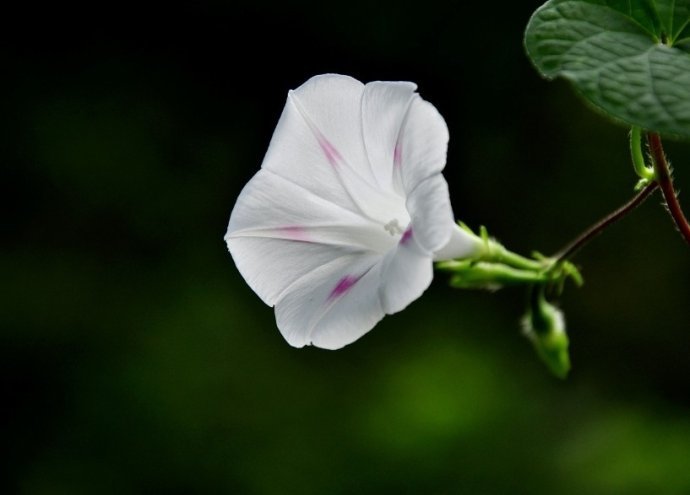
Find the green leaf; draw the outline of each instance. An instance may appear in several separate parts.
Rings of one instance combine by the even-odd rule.
[[[657,8],[663,31],[670,38],[671,44],[683,33],[690,33],[688,30],[690,15],[690,4],[682,0],[678,1],[663,1],[657,2]]]
[[[560,77],[570,81],[583,96],[597,108],[616,120],[652,131],[690,137],[690,0],[550,0],[537,10],[530,20],[525,33],[525,46],[528,54],[540,73],[549,80]]]

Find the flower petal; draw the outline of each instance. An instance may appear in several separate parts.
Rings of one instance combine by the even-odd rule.
[[[434,106],[417,96],[412,101],[400,135],[398,146],[400,158],[399,168],[405,193],[409,193],[416,188],[419,183],[433,175],[441,172],[445,166],[449,136],[445,121]]]
[[[338,349],[356,340],[370,330],[382,319],[385,314],[379,298],[380,276],[380,256],[352,256],[343,258],[315,270],[294,286],[275,307],[277,325],[287,342],[296,347],[308,345],[329,349]]]
[[[392,314],[402,310],[419,297],[430,286],[433,276],[433,268],[431,256],[420,251],[413,239],[414,233],[410,230],[408,235],[403,237],[397,248],[388,254],[382,264],[382,284],[381,291],[383,308],[387,314]]]
[[[266,169],[261,169],[250,181],[241,192],[231,216],[226,239],[241,237],[261,237],[347,247],[356,249],[385,252],[394,245],[389,235],[381,225],[333,203]],[[275,257],[280,257],[280,253],[276,253]]]
[[[371,184],[376,184],[368,159],[362,137],[361,103],[365,87],[361,82],[351,77],[337,74],[325,74],[311,78],[299,87],[289,93],[289,99],[297,108],[310,125],[315,126],[312,130],[318,132],[327,139],[330,146],[326,145],[329,150],[338,154],[354,172]],[[335,155],[331,159],[338,159]]]
[[[314,77],[295,90],[291,91],[261,167],[279,175],[331,202],[367,218],[380,222],[390,220],[391,211],[397,212],[401,205],[398,197],[379,188],[373,175],[365,149],[362,135],[361,102],[364,85],[349,77],[330,74]]]
[[[225,237],[228,247],[239,270],[252,289],[269,305],[275,305],[292,285],[321,266],[354,254],[383,253],[394,247],[395,243],[381,225],[373,223],[359,215],[332,203],[266,169],[259,171],[243,189],[232,212],[227,233]]]
[[[325,245],[295,242],[281,239],[246,237],[227,238],[227,244],[239,271],[249,286],[257,293],[264,303],[273,306],[279,302],[295,284],[319,268],[342,258],[348,258],[357,252],[350,249]]]
[[[483,242],[480,237],[469,233],[454,223],[451,236],[447,244],[440,249],[434,252],[434,261],[439,261],[455,259],[468,258],[477,253],[483,248]]]
[[[412,190],[407,199],[407,208],[410,213],[412,226],[414,233],[414,240],[421,249],[428,253],[432,253],[440,249],[447,244],[452,234],[454,224],[447,183],[441,174],[435,174],[420,183]]]
[[[380,187],[392,191],[397,185],[394,176],[400,177],[394,170],[401,163],[401,132],[409,107],[415,95],[416,85],[410,82],[389,82],[377,81],[366,84],[362,100],[362,116],[363,136],[367,154],[372,167],[373,173]]]

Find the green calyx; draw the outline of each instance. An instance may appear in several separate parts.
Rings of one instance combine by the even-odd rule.
[[[566,281],[570,279],[578,286],[582,285],[583,281],[578,269],[575,265],[568,261],[545,257],[535,253],[531,259],[510,251],[494,239],[490,238],[486,229],[481,226],[479,236],[481,240],[481,249],[470,259],[444,261],[437,264],[437,268],[452,273],[450,285],[457,288],[468,289],[479,289],[496,290],[506,286],[527,285],[541,284],[547,286],[556,293],[560,294]],[[470,234],[476,235],[463,223],[459,225]]]
[[[562,312],[547,300],[547,294],[553,297],[561,294],[567,280],[571,280],[578,287],[583,284],[583,280],[576,266],[566,259],[545,257],[537,253],[528,258],[512,252],[490,236],[485,228],[481,227],[479,235],[481,247],[473,257],[468,259],[444,261],[437,264],[437,268],[451,273],[450,285],[456,288],[495,290],[509,286],[527,286],[530,294],[528,308],[523,321],[523,330],[525,335],[532,343],[538,354],[553,374],[561,378],[566,376],[570,367],[568,352],[568,340]],[[461,227],[470,234],[475,235],[467,226],[461,223]]]

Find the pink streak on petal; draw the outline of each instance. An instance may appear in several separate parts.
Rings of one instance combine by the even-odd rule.
[[[409,242],[413,235],[412,227],[408,227],[403,234],[399,242],[403,245],[407,244]]]
[[[397,168],[401,167],[402,163],[402,144],[399,139],[395,145],[393,154],[393,158],[394,166]]]
[[[346,275],[345,277],[341,278],[335,287],[334,287],[329,296],[328,299],[331,300],[335,299],[343,295],[349,291],[359,280],[362,276],[356,276]]]
[[[309,241],[310,237],[308,232],[306,228],[299,226],[286,226],[278,228],[279,232],[292,240],[301,241]]]
[[[339,161],[342,161],[342,157],[336,148],[324,136],[320,135],[318,137],[318,141],[327,159],[332,166],[336,167]]]

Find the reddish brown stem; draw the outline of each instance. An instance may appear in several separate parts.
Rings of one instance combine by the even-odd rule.
[[[643,203],[659,186],[654,182],[647,185],[643,190],[639,192],[628,202],[603,218],[585,231],[569,244],[560,251],[555,257],[559,260],[566,260],[572,258],[577,252],[594,238],[599,235],[611,225],[615,223],[627,215]]]
[[[684,240],[690,245],[690,226],[681,208],[674,186],[670,168],[665,156],[662,144],[661,139],[658,133],[650,132],[647,136],[650,151],[653,161],[657,180],[667,206],[670,215]]]

